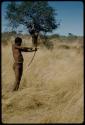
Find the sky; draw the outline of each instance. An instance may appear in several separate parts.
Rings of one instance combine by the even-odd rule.
[[[75,35],[82,36],[84,35],[83,29],[84,27],[84,7],[83,2],[77,1],[73,2],[75,1],[59,1],[61,2],[57,1],[48,1],[49,5],[54,8],[57,13],[57,15],[55,17],[56,21],[60,21],[60,25],[59,28],[53,31],[52,34],[68,35],[68,33],[71,33]],[[6,8],[8,4],[8,2],[2,2],[1,9],[1,26],[2,32],[6,32],[8,27],[7,28],[8,24],[7,18],[6,20],[5,18],[6,12]],[[27,32],[26,31],[26,29],[22,27],[20,27],[21,29],[19,30],[23,30],[23,33]]]

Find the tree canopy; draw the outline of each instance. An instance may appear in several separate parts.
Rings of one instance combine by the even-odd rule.
[[[32,26],[30,25],[34,25],[35,30],[39,32],[41,31],[46,33],[48,32],[52,32],[52,30],[56,29],[58,27],[59,23],[56,22],[55,17],[55,10],[51,7],[49,5],[47,1],[23,1],[21,2],[10,2],[7,7],[7,13],[6,17],[9,21],[10,26],[14,29],[15,29],[21,24],[22,24],[28,29]]]

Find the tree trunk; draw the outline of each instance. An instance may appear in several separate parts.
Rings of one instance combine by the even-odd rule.
[[[38,33],[34,33],[33,35],[32,33],[32,40],[33,46],[37,47],[38,37]]]

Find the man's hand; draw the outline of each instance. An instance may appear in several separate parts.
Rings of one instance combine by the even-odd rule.
[[[33,48],[30,48],[30,50],[33,50]]]
[[[35,48],[35,51],[37,51],[37,48]]]

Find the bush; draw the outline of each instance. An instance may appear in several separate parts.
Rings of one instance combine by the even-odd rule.
[[[60,35],[58,34],[52,34],[54,35],[49,35],[48,38],[51,39],[56,38],[60,38]]]
[[[9,41],[10,41],[11,37],[15,37],[16,36],[16,32],[14,31],[10,32],[6,32],[2,33],[1,40],[2,44],[4,45],[8,45]]]
[[[53,45],[52,41],[48,40],[50,39],[48,36],[40,35],[40,37],[42,41],[42,42],[47,49],[51,49],[52,50],[54,46]]]
[[[7,45],[8,45],[9,38],[7,37],[2,36],[1,40],[2,44],[6,46]]]
[[[68,40],[73,40],[77,39],[77,36],[72,34],[73,33],[69,33],[68,36]]]

